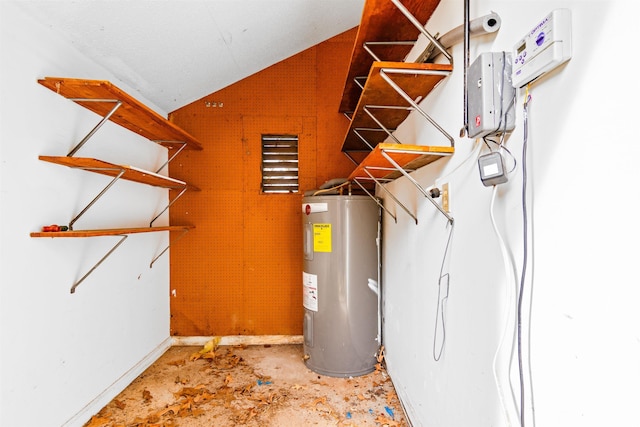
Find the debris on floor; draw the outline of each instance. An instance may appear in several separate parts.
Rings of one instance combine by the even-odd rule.
[[[173,347],[90,420],[84,427],[187,427],[214,426],[218,427],[237,426],[378,426],[399,427],[408,425],[391,381],[380,362],[375,371],[367,375],[350,378],[336,378],[320,375],[308,369],[303,362],[302,345],[244,346],[218,346],[219,341],[212,340],[200,349],[196,347]]]

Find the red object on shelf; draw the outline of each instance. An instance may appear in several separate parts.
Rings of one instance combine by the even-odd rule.
[[[42,231],[45,232],[52,232],[67,231],[69,227],[65,226],[61,226],[53,224],[54,225],[44,226],[42,227]]]

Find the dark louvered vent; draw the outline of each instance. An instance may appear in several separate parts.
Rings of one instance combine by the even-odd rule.
[[[291,193],[298,192],[299,187],[298,182],[298,135],[262,135],[262,191],[265,193]]]

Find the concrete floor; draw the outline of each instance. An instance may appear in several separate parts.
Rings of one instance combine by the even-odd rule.
[[[302,345],[255,346],[219,346],[212,352],[201,354],[202,347],[172,347],[126,389],[89,421],[85,427],[149,427],[154,426],[171,427],[279,426],[408,426],[391,381],[382,366],[367,375],[350,378],[336,378],[319,375],[304,366]]]

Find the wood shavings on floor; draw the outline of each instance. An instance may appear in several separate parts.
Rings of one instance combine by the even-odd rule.
[[[301,345],[274,345],[270,346],[220,346],[203,353],[199,347],[172,347],[159,359],[89,421],[84,427],[163,427],[294,426],[384,426],[395,427],[408,426],[392,383],[381,364],[374,372],[363,376],[350,378],[337,378],[320,375],[308,369],[303,362],[303,350]]]

